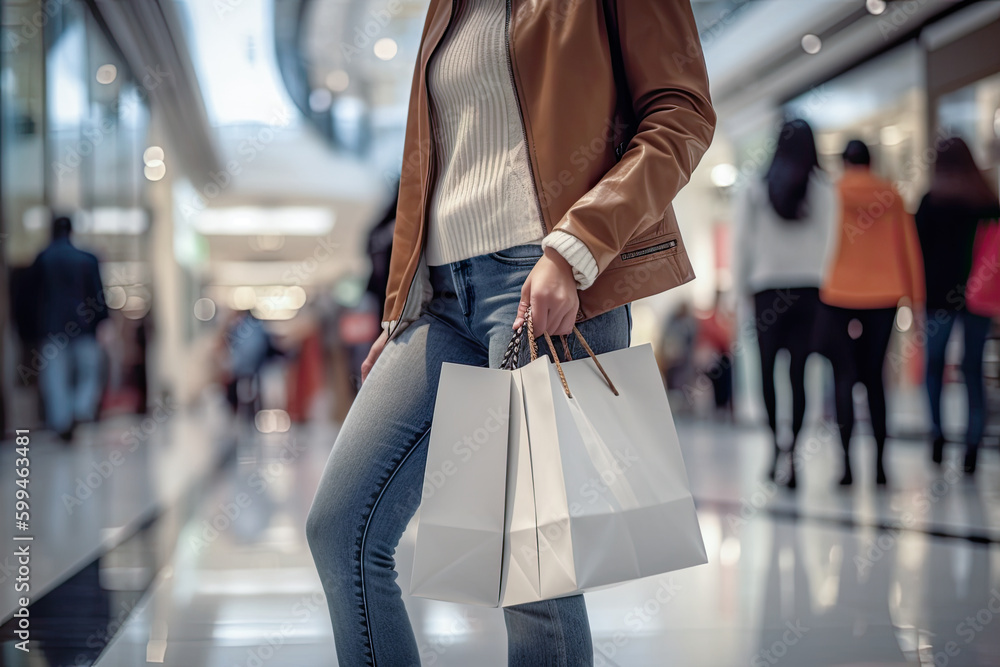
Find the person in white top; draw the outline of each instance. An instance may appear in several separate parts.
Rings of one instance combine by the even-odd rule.
[[[763,396],[769,424],[774,438],[774,453],[768,475],[776,480],[782,449],[778,432],[774,377],[775,361],[779,349],[787,349],[790,356],[790,377],[792,389],[792,415],[789,471],[779,476],[791,488],[796,488],[795,444],[804,419],[805,401],[804,375],[806,358],[814,349],[813,323],[820,303],[818,293],[830,261],[838,228],[839,208],[835,187],[819,165],[814,136],[810,125],[801,119],[785,123],[779,135],[773,159],[765,177],[749,182],[738,197],[734,213],[734,282],[738,292],[753,298],[757,338],[760,352]]]

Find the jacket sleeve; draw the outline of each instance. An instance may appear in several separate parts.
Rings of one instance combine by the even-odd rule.
[[[625,69],[638,127],[621,161],[567,211],[555,228],[570,233],[585,242],[602,272],[630,238],[660,221],[668,207],[686,183],[712,141],[717,117],[711,103],[707,72],[699,36],[689,0],[618,0],[618,22]]]

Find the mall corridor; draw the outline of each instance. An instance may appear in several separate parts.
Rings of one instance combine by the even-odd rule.
[[[1000,196],[1000,0],[2,0],[0,155],[0,667],[605,667],[992,667],[1000,664]],[[519,574],[514,543],[528,533],[536,576],[534,605],[495,608]],[[486,402],[501,385],[500,437],[480,428],[454,437]],[[456,517],[450,538],[418,541],[422,509]],[[494,607],[456,602],[479,594],[458,564],[491,578]],[[410,595],[429,557],[445,594]],[[476,360],[482,382],[457,385],[447,362]],[[650,566],[688,548],[700,553],[694,567]],[[479,450],[496,457],[494,468],[452,465]],[[579,631],[578,591],[585,601],[591,640]],[[644,363],[617,375],[614,363],[632,353]],[[519,346],[506,344],[530,301]],[[594,553],[630,553],[614,563],[584,559]],[[526,332],[534,332],[542,358],[531,362]],[[550,343],[576,324],[587,336]]]

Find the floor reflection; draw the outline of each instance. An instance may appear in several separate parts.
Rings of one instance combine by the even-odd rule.
[[[997,518],[997,462],[992,452],[984,454],[980,478],[974,484],[928,465],[922,445],[894,441],[889,460],[897,474],[890,490],[881,494],[861,484],[847,492],[836,488],[835,452],[817,452],[796,494],[769,485],[760,475],[768,454],[767,441],[758,431],[715,425],[680,424],[710,564],[587,594],[598,665],[629,667],[767,665],[1000,665],[1000,635],[992,621],[1000,611],[1000,522]],[[159,553],[163,568],[123,628],[97,660],[100,667],[131,667],[138,664],[217,667],[255,664],[301,666],[336,664],[325,602],[303,532],[305,517],[336,432],[327,427],[308,427],[281,434],[245,434],[229,462],[180,528],[173,548]],[[505,630],[501,611],[407,598],[424,665],[498,667],[506,664]],[[408,587],[413,525],[398,546],[399,585]],[[118,599],[101,600],[100,617],[114,616]],[[859,465],[859,480],[869,473]]]

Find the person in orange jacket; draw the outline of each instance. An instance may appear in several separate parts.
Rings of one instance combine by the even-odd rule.
[[[895,187],[872,173],[870,151],[862,141],[850,141],[843,154],[845,173],[839,185],[842,215],[839,244],[820,293],[820,299],[825,305],[820,314],[823,351],[833,364],[837,418],[844,452],[844,472],[840,484],[849,485],[853,482],[849,453],[849,446],[854,424],[853,387],[859,381],[866,387],[873,432],[876,443],[876,481],[881,487],[887,483],[884,462],[886,434],[886,407],[883,376],[883,366],[899,302],[906,296],[915,306],[924,302],[923,261],[914,222]]]

